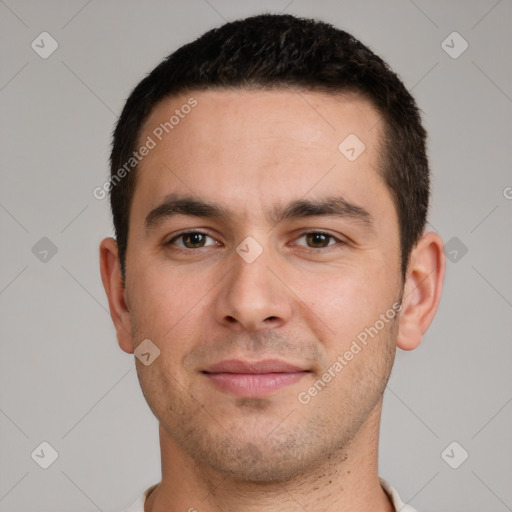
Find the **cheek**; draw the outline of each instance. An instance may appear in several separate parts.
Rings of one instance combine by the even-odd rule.
[[[141,261],[139,272],[133,275],[133,285],[130,289],[131,316],[137,329],[136,336],[136,344],[147,337],[159,347],[161,354],[161,362],[167,371],[177,370],[184,356],[193,349],[201,341],[199,333],[204,325],[210,296],[208,292],[214,286],[208,282],[205,275],[198,272],[193,272],[189,269],[185,271],[169,265],[158,265],[154,263],[144,266]]]
[[[153,362],[150,366],[145,366],[141,363],[137,362],[137,372],[141,388],[148,404],[157,418],[161,419],[167,419],[175,413],[177,413],[175,418],[179,418],[183,414],[182,411],[187,409],[189,414],[193,416],[199,413],[199,406],[198,402],[187,400],[187,387],[186,382],[182,379],[180,374],[173,368],[171,359],[164,353],[160,357]]]
[[[396,284],[392,284],[384,271],[367,272],[363,269],[349,268],[340,268],[328,274],[316,275],[309,277],[302,276],[300,298],[304,300],[305,305],[310,308],[317,318],[316,323],[322,331],[318,336],[326,341],[327,349],[338,350],[349,344],[358,334],[374,324],[379,319],[381,314],[385,314],[396,300]]]
[[[168,264],[161,264],[157,262],[148,260],[148,265],[140,265],[142,271],[137,273],[133,290],[136,296],[137,308],[136,314],[140,317],[141,312],[147,320],[163,328],[170,328],[190,311],[192,312],[194,304],[199,303],[208,288],[203,276],[188,269],[184,271],[172,267]]]

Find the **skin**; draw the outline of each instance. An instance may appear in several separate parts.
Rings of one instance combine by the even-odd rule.
[[[159,347],[160,356],[147,366],[135,359],[142,390],[159,423],[163,480],[146,501],[145,512],[196,510],[201,511],[390,511],[394,509],[379,483],[377,469],[378,439],[383,395],[398,347],[407,351],[418,346],[438,307],[445,265],[442,242],[436,233],[425,233],[413,249],[405,281],[401,278],[398,220],[391,195],[378,171],[382,122],[370,103],[352,94],[336,96],[317,92],[217,90],[199,91],[165,100],[155,107],[143,128],[141,142],[193,95],[199,104],[141,161],[130,214],[125,287],[123,289],[116,241],[108,237],[100,245],[101,273],[120,347],[129,354],[146,338]],[[296,382],[260,398],[242,398],[214,387],[202,371],[210,365],[226,359],[260,360],[281,359],[308,371]],[[350,216],[319,215],[276,222],[268,219],[268,212],[298,199],[318,200],[340,196],[370,213],[372,225]],[[298,400],[351,345],[358,335],[402,298],[402,310],[306,405]],[[169,193],[217,203],[230,211],[225,219],[176,214],[146,230],[145,218]],[[348,134],[354,134],[366,144],[363,153],[352,163],[337,148]],[[250,235],[264,251],[249,264],[234,249]],[[186,248],[194,239],[174,238],[190,228],[207,234],[203,247]],[[323,239],[304,235],[306,231],[323,231],[335,238]]]

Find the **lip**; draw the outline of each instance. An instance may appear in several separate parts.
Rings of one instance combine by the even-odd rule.
[[[273,359],[255,361],[228,360],[212,365],[202,372],[212,384],[222,391],[243,397],[261,397],[266,396],[298,381],[310,372],[284,361]]]
[[[269,359],[254,361],[247,361],[232,359],[219,362],[209,367],[204,371],[207,373],[222,373],[245,374],[287,373],[306,371],[303,369],[281,360],[275,359]]]

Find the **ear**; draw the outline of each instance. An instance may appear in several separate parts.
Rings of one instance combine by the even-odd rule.
[[[411,350],[418,347],[424,334],[430,325],[435,315],[440,301],[445,269],[445,258],[442,239],[438,234],[430,232],[423,235],[412,250],[409,260],[402,302],[402,308],[399,319],[399,329],[397,346],[404,350]]]
[[[122,283],[122,278],[119,258],[118,255],[118,246],[116,240],[112,238],[106,238],[101,242],[99,250],[100,254],[100,268],[103,285],[108,298],[110,313],[116,330],[118,342],[121,349],[130,354],[134,352],[134,346],[131,331],[130,314],[125,297],[126,290]]]

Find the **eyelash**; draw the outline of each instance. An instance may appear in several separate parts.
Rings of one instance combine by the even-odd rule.
[[[328,249],[340,244],[345,246],[345,242],[341,240],[333,235],[327,232],[320,230],[309,230],[301,233],[295,240],[297,240],[308,235],[321,235],[325,236],[329,238],[329,243],[327,246],[318,248],[306,246],[299,246],[305,249],[309,249],[314,251],[318,251],[320,249]],[[175,246],[175,242],[180,239],[187,235],[196,234],[211,238],[212,240],[216,240],[212,236],[205,232],[198,230],[192,230],[183,232],[175,236],[163,245],[168,246],[174,246],[178,249],[176,250],[189,251],[206,248],[205,247],[191,248]],[[335,244],[330,245],[330,240],[334,240]],[[212,244],[206,247],[214,246],[216,244]]]
[[[186,231],[179,234],[175,236],[167,242],[166,241],[165,245],[168,246],[174,245],[174,242],[187,235],[196,234],[200,234],[200,235],[208,237],[214,240],[212,236],[205,232],[198,230],[189,230],[191,231]],[[193,248],[189,248],[176,246],[179,250],[190,251],[190,250],[194,250]],[[200,249],[204,247],[199,247],[199,249]]]

